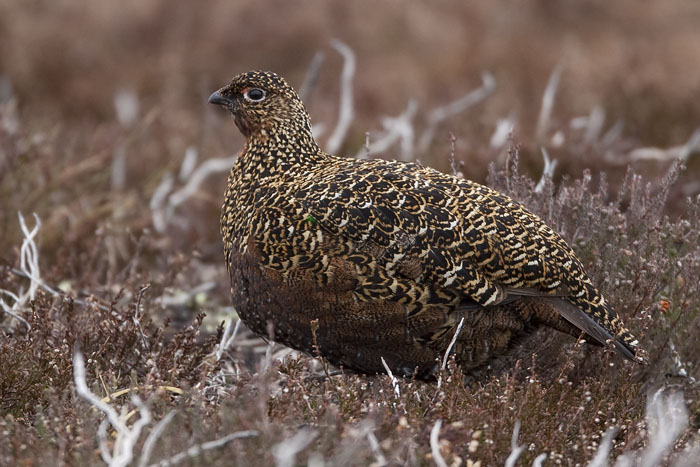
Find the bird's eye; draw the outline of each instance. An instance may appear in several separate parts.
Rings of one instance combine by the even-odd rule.
[[[251,88],[244,93],[244,98],[249,101],[255,102],[259,102],[263,100],[266,95],[264,90],[257,88]]]

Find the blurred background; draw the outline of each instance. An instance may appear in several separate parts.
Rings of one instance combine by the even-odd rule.
[[[682,213],[686,197],[700,194],[700,4],[695,0],[640,1],[568,0],[554,2],[545,0],[449,2],[229,1],[174,2],[163,0],[80,1],[76,0],[2,0],[0,8],[0,261],[15,265],[21,237],[17,213],[36,213],[42,221],[40,245],[43,268],[56,286],[78,293],[86,287],[112,297],[125,287],[147,281],[161,285],[175,304],[212,292],[226,302],[227,288],[217,224],[227,170],[244,142],[227,113],[207,103],[207,97],[236,74],[253,69],[275,70],[302,92],[324,149],[338,121],[343,70],[354,64],[351,86],[354,118],[334,150],[352,156],[375,156],[382,140],[381,157],[417,159],[440,170],[449,171],[450,132],[456,137],[455,156],[465,177],[484,182],[490,162],[503,167],[509,147],[519,146],[522,170],[538,181],[544,169],[542,149],[558,164],[550,172],[556,184],[562,177],[579,178],[589,168],[596,182],[604,172],[612,193],[624,180],[629,166],[655,184],[676,157],[685,158],[687,168],[672,191],[669,212]],[[177,282],[187,293],[179,300]]]

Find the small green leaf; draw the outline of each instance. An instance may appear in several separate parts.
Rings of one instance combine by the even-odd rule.
[[[318,221],[315,217],[310,214],[309,214],[306,219],[306,221],[312,224],[316,224]]]

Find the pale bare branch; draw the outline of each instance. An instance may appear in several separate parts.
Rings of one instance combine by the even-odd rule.
[[[184,187],[170,195],[168,202],[172,207],[177,207],[196,193],[200,185],[211,175],[216,173],[227,172],[229,171],[237,159],[237,155],[228,157],[208,159],[196,169],[192,173]]]
[[[331,46],[337,50],[343,57],[344,63],[340,81],[340,101],[338,121],[335,128],[327,142],[326,148],[329,153],[337,153],[341,148],[354,117],[352,84],[356,67],[356,60],[355,55],[351,48],[339,40],[335,39],[331,41]]]
[[[491,137],[490,142],[490,147],[496,149],[501,148],[506,145],[513,132],[516,121],[515,115],[509,115],[508,117],[498,120],[494,132]]]
[[[27,226],[26,222],[21,212],[17,212],[21,230],[24,236],[20,250],[20,267],[19,271],[11,270],[29,280],[29,287],[26,291],[22,288],[16,293],[4,289],[0,289],[0,294],[3,294],[12,300],[12,305],[6,302],[0,297],[0,310],[26,326],[28,331],[32,329],[27,320],[22,317],[21,313],[26,307],[30,301],[35,299],[36,293],[39,288],[48,288],[42,281],[40,273],[38,250],[36,239],[41,225],[41,221],[37,214],[34,212],[35,224],[31,231]],[[9,326],[12,327],[12,321]]]
[[[139,467],[144,467],[147,465],[156,442],[160,437],[169,423],[170,423],[176,414],[176,410],[171,410],[157,423],[149,434],[144,443],[139,461]]]
[[[169,458],[150,465],[150,467],[165,467],[178,464],[189,458],[194,458],[200,455],[202,451],[212,450],[223,446],[234,440],[258,437],[260,433],[256,430],[246,430],[233,433],[218,439],[211,441],[195,445],[182,452],[175,455]]]
[[[541,107],[536,128],[535,136],[537,141],[544,141],[549,125],[557,91],[561,77],[562,70],[563,68],[560,62],[555,68],[550,76],[548,83],[543,94]]]
[[[441,369],[443,371],[446,369],[447,363],[452,349],[455,344],[458,337],[461,331],[464,321],[464,317],[462,317],[457,327],[450,343],[447,348],[442,360]],[[442,373],[438,379],[437,385],[437,389],[441,388],[442,380]]]
[[[179,174],[178,176],[179,180],[183,181],[187,180],[195,169],[198,157],[198,153],[197,149],[193,146],[188,146],[185,151],[185,156],[181,165]]]
[[[651,467],[659,465],[664,455],[688,425],[689,415],[681,392],[673,392],[669,395],[662,386],[648,401],[646,411],[648,422],[649,444],[640,456],[640,467]]]
[[[550,159],[549,155],[546,149],[542,146],[541,151],[543,157],[544,165],[542,175],[535,188],[535,192],[541,192],[544,187],[547,179],[552,180],[556,167],[558,163],[557,159]]]
[[[610,427],[605,432],[594,457],[588,465],[588,467],[608,467],[608,459],[612,446],[613,440],[618,430],[616,427]]]
[[[157,232],[166,232],[168,225],[168,219],[170,216],[166,213],[166,209],[164,206],[168,196],[174,185],[174,177],[168,172],[161,181],[154,191],[150,201],[149,206],[152,212],[152,220],[154,227]]]
[[[505,462],[505,467],[514,467],[517,460],[525,449],[525,445],[518,445],[518,439],[520,428],[520,421],[516,420],[511,440],[511,452]]]
[[[439,434],[442,424],[442,420],[438,419],[435,423],[431,430],[430,437],[430,442],[431,452],[433,460],[438,467],[448,467],[448,466],[441,453],[439,443]]]
[[[227,351],[234,341],[239,329],[241,324],[241,320],[237,319],[234,327],[232,328],[233,319],[229,319],[228,321],[223,335],[221,341],[217,347],[216,352],[216,359],[217,361],[221,360],[223,353]]]
[[[417,103],[413,100],[409,100],[405,111],[396,117],[390,117],[386,116],[381,119],[381,123],[384,129],[374,141],[367,141],[365,145],[356,155],[357,158],[365,158],[371,154],[376,154],[385,152],[398,141],[400,142],[400,154],[399,159],[405,161],[409,161],[413,159],[414,155],[414,129],[412,121],[417,111]]]
[[[584,143],[590,145],[594,144],[599,140],[605,120],[605,110],[599,105],[593,107],[586,123],[586,128],[583,139]]]
[[[687,161],[690,155],[695,153],[700,152],[700,129],[696,129],[695,131],[684,145],[676,146],[665,149],[652,147],[638,148],[631,151],[628,156],[632,161],[641,160],[671,161],[679,159],[683,161]]]
[[[367,434],[367,438],[371,449],[379,466],[383,466],[387,464],[387,461],[382,451],[378,441],[373,431],[369,431]]]
[[[140,102],[138,96],[133,88],[123,88],[115,93],[113,101],[116,115],[118,121],[123,127],[128,128],[132,126],[138,118],[140,110]]]
[[[494,90],[496,86],[496,82],[493,76],[487,72],[482,73],[482,85],[478,88],[472,91],[460,98],[450,103],[432,110],[428,115],[427,120],[427,127],[420,137],[418,148],[420,152],[425,152],[433,140],[437,126],[443,121],[470,108],[486,99]]]
[[[397,398],[400,398],[400,389],[399,384],[397,379],[393,374],[391,370],[383,357],[380,357],[383,365],[390,379],[395,393]]]
[[[542,453],[536,457],[533,462],[532,467],[542,467],[543,463],[547,458],[547,454],[546,453]]]
[[[272,451],[275,461],[275,465],[278,467],[292,467],[295,462],[296,455],[307,447],[318,435],[318,431],[307,429],[302,429],[293,436],[273,446]]]
[[[321,67],[325,59],[325,53],[318,51],[315,54],[308,68],[298,94],[302,101],[307,101],[316,85],[319,77]]]
[[[120,416],[114,408],[89,390],[86,380],[86,374],[83,355],[77,348],[73,355],[73,367],[74,381],[78,395],[105,414],[109,423],[116,432],[116,438],[111,453],[107,446],[106,423],[101,424],[99,432],[100,436],[100,448],[103,460],[111,467],[123,467],[132,462],[134,456],[133,449],[135,444],[139,438],[142,430],[151,420],[150,412],[137,396],[132,397],[132,401],[137,407],[139,411],[139,419],[134,423],[132,428],[127,427],[125,414]]]

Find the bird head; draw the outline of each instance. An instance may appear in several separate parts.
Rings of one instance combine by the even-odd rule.
[[[274,136],[278,133],[285,133],[296,138],[305,137],[311,137],[311,128],[309,116],[300,98],[294,90],[283,78],[272,72],[258,71],[253,71],[237,75],[228,84],[211,94],[207,102],[222,106],[231,112],[237,126],[246,138],[264,134],[268,136]]]

